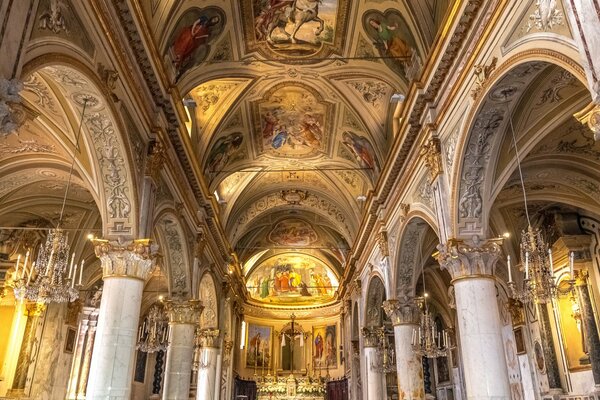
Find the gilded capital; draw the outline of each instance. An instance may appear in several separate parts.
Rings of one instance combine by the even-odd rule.
[[[389,249],[387,232],[385,231],[381,231],[377,236],[377,241],[381,256],[384,257],[388,257],[389,255]]]
[[[96,256],[100,259],[103,272],[103,278],[114,276],[131,277],[146,280],[149,276],[153,266],[153,254],[151,254],[149,239],[141,239],[122,244],[118,242],[99,239],[93,239],[92,242],[94,244]]]
[[[472,244],[468,244],[462,240],[456,239],[451,239],[445,244],[438,245],[438,253],[437,258],[442,268],[447,269],[453,280],[472,277],[489,277],[493,276],[496,264],[501,254],[501,250],[502,238],[496,238]]]
[[[362,334],[364,339],[363,343],[365,348],[366,347],[377,347],[379,344],[379,339],[380,335],[379,330],[382,328],[374,327],[363,327],[362,330]]]
[[[402,300],[393,299],[384,301],[382,307],[394,326],[412,324],[418,324],[420,320],[420,311],[416,303],[413,298],[407,298]]]
[[[200,330],[198,334],[201,347],[219,348],[219,337],[220,331],[217,329],[207,328],[209,329],[204,329]]]
[[[434,181],[443,171],[442,167],[441,148],[441,144],[439,139],[434,137],[429,140],[422,146],[420,154],[422,158],[423,157],[425,164],[429,171],[429,178],[430,183]]]
[[[165,309],[169,318],[169,324],[198,324],[203,308],[201,300],[165,300]]]

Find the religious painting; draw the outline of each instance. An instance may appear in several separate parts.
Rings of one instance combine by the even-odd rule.
[[[77,331],[75,328],[71,327],[67,327],[64,352],[67,353],[73,353],[75,348],[77,336]]]
[[[264,100],[254,104],[255,137],[261,153],[288,158],[301,158],[325,153],[327,143],[330,109],[330,105],[326,104],[313,89],[295,84],[280,84],[271,89],[265,96]]]
[[[235,160],[241,155],[241,148],[244,138],[242,133],[237,132],[220,138],[214,144],[208,156],[205,169],[207,174],[212,177],[221,172],[226,165]]]
[[[421,59],[416,48],[415,40],[407,25],[405,20],[399,12],[395,10],[390,10],[384,13],[374,10],[370,10],[365,13],[363,17],[363,26],[365,31],[373,42],[378,54],[382,57],[385,64],[393,70],[400,76],[408,82],[418,78],[421,71],[422,64]]]
[[[313,244],[318,240],[318,236],[313,227],[308,223],[300,219],[286,219],[276,224],[269,234],[268,238],[271,243],[282,246],[292,246],[294,247],[309,246]]]
[[[182,15],[170,36],[165,56],[175,72],[175,80],[178,80],[181,75],[189,69],[199,64],[206,59],[210,51],[210,46],[223,30],[225,22],[225,15],[223,11],[216,7],[208,7],[203,9],[195,8],[191,8]]]
[[[333,369],[337,368],[337,355],[336,350],[337,344],[336,325],[330,325],[324,326],[313,327],[313,333],[312,337],[313,345],[313,368],[318,369]]]
[[[379,173],[379,166],[372,144],[363,136],[361,136],[351,131],[345,131],[342,135],[342,144],[350,151],[359,167],[364,169],[369,177],[374,181]]]
[[[522,354],[526,353],[526,351],[524,339],[523,334],[522,327],[518,327],[514,329],[514,333],[516,350],[517,354]]]
[[[328,55],[332,52],[340,53],[343,47],[349,4],[349,0],[241,0],[241,12],[243,16],[246,47],[251,51],[259,50],[267,56],[281,59],[290,58],[302,58],[308,61],[311,56],[323,57]]]
[[[264,326],[252,324],[248,324],[247,342],[246,349],[246,367],[266,368],[270,368],[271,352],[271,336],[272,328],[269,326]]]
[[[333,299],[338,286],[338,279],[331,269],[318,259],[307,255],[296,253],[285,253],[265,260],[250,273],[247,280],[247,289],[252,299],[265,303],[277,305],[297,306],[328,303]]]

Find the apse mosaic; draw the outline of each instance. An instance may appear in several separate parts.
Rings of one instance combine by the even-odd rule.
[[[263,262],[251,272],[247,280],[247,288],[251,298],[258,301],[275,305],[291,306],[314,305],[331,301],[338,287],[338,280],[336,276],[327,266],[317,259],[309,256],[297,253],[290,253],[273,257]]]
[[[414,38],[401,14],[397,11],[389,11],[382,13],[376,10],[370,10],[365,13],[363,17],[363,26],[373,43],[379,55],[388,66],[407,81],[411,81],[418,77],[421,71],[421,60],[416,47]]]
[[[319,98],[317,94],[311,90],[300,85],[288,84],[283,84],[277,86],[269,92],[264,100],[254,104],[255,136],[261,154],[267,154],[279,157],[294,158],[317,155],[325,152],[327,146],[330,106]]]
[[[340,52],[345,36],[346,18],[348,14],[348,0],[241,0],[241,12],[243,16],[251,14],[252,18],[244,18],[244,28],[247,48],[251,51],[258,50],[281,59],[289,58],[308,57],[318,55],[323,56],[332,51]]]
[[[175,72],[176,81],[185,72],[189,69],[199,64],[206,59],[210,51],[210,47],[222,31],[225,23],[225,15],[223,11],[216,7],[208,7],[203,9],[193,8],[185,12],[178,22],[169,39],[165,57]]]

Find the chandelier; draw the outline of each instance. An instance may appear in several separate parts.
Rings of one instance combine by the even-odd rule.
[[[395,349],[389,344],[388,332],[385,326],[374,328],[375,334],[378,340],[378,344],[376,352],[376,356],[371,362],[371,369],[381,373],[389,373],[396,372],[397,368],[395,358]]]
[[[521,234],[520,253],[521,260],[524,260],[524,271],[525,275],[522,289],[518,289],[515,282],[512,279],[511,263],[510,256],[507,257],[508,279],[508,285],[513,299],[526,303],[534,302],[538,304],[545,304],[557,297],[558,293],[554,272],[551,249],[544,239],[540,229],[532,226],[527,203],[527,198],[517,144],[513,125],[511,117],[510,122],[510,127],[516,158],[521,186],[523,194],[525,212],[527,223],[527,229],[523,230]],[[573,252],[570,256],[571,277],[573,277]],[[574,281],[569,281],[570,286],[574,286]]]
[[[168,321],[168,317],[162,304],[154,304],[150,309],[138,331],[138,342],[136,347],[143,352],[150,353],[161,351],[165,351],[167,348],[169,336]]]
[[[412,343],[413,351],[422,357],[431,358],[445,357],[448,356],[448,350],[452,349],[450,338],[446,330],[439,331],[431,314],[427,302],[428,295],[426,292],[423,297],[417,299],[421,306],[422,311],[418,328],[413,328],[412,339]]]
[[[76,156],[73,151],[68,180],[64,195],[59,219],[56,228],[50,230],[45,242],[39,249],[36,261],[28,267],[28,262],[30,253],[28,250],[21,271],[20,268],[20,256],[18,256],[13,280],[14,297],[19,300],[27,299],[34,302],[46,304],[51,303],[61,303],[75,301],[79,296],[78,290],[81,285],[83,268],[83,259],[79,267],[74,262],[75,256],[73,252],[69,263],[70,248],[68,241],[68,236],[64,229],[61,229],[67,197],[71,183]],[[84,98],[80,122],[74,146],[78,148],[88,99]],[[79,273],[79,283],[75,289],[76,274]]]

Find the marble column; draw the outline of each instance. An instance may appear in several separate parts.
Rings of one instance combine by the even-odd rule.
[[[136,350],[136,337],[143,289],[153,264],[150,254],[149,240],[138,240],[123,244],[95,238],[94,242],[96,255],[101,259],[104,281],[102,297],[99,310],[98,323],[93,350],[86,396],[86,400],[109,399],[129,399],[131,395],[131,388]]]
[[[169,300],[165,302],[165,306],[169,319],[169,342],[167,354],[163,395],[163,400],[175,400],[188,399],[192,369],[195,339],[195,331],[203,308],[201,304],[200,300],[189,300],[185,301],[177,300]]]
[[[580,270],[575,273],[576,281],[576,288],[578,295],[578,299],[585,342],[587,351],[590,358],[595,386],[600,388],[600,340],[592,303],[588,283],[588,271]]]
[[[367,387],[367,400],[384,399],[384,374],[372,366],[377,365],[379,361],[377,358],[377,351],[380,344],[379,339],[378,328],[374,327],[362,327],[363,341],[363,351],[365,363],[365,368],[366,374],[365,379]]]
[[[405,400],[424,399],[425,395],[423,381],[423,373],[421,357],[413,351],[412,342],[414,330],[419,328],[420,312],[413,298],[406,298],[401,300],[388,300],[383,303],[383,308],[390,319],[394,327],[395,350],[397,369],[398,390],[399,398]]]
[[[214,397],[216,385],[221,384],[217,379],[217,360],[219,353],[219,330],[215,329],[205,329],[200,332],[201,349],[198,372],[197,391],[197,400],[215,400]]]
[[[439,247],[438,262],[450,273],[455,290],[456,307],[460,348],[462,357],[467,399],[475,400],[494,399],[510,399],[511,395],[502,334],[502,328],[496,295],[495,278],[493,274],[496,263],[501,254],[501,239],[493,239],[483,242],[468,244],[463,241],[454,239]]]
[[[79,324],[78,333],[71,369],[67,391],[67,399],[75,399],[77,395],[77,391],[81,375],[81,367],[86,343],[87,333],[89,325],[89,316],[93,310],[92,308],[85,307],[84,306]]]
[[[78,398],[82,399],[86,398],[88,379],[90,370],[91,361],[97,326],[97,320],[93,320],[88,322],[88,328],[85,348],[84,350],[80,376],[77,393],[78,393]]]

